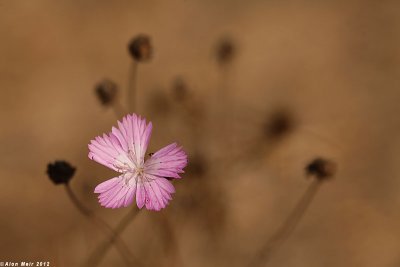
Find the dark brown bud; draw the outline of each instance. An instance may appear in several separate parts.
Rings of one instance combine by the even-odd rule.
[[[318,179],[322,180],[330,178],[336,173],[337,168],[337,164],[334,162],[326,159],[320,158],[316,158],[310,163],[306,166],[305,170],[307,175],[310,176],[314,176]]]
[[[49,177],[53,182],[53,183],[57,185],[60,184],[67,184],[73,176],[76,170],[76,168],[72,167],[68,162],[64,161],[56,161],[53,163],[49,163],[47,166],[47,173]]]
[[[235,49],[234,42],[229,38],[225,38],[220,40],[216,47],[216,58],[218,62],[219,63],[223,65],[231,62],[233,58],[235,53]]]
[[[118,89],[117,85],[113,81],[109,80],[106,79],[96,85],[95,90],[95,92],[98,98],[102,105],[106,106],[111,105],[116,97]]]
[[[145,62],[150,60],[152,56],[153,52],[153,46],[152,48],[150,37],[146,35],[142,34],[140,34],[132,39],[128,45],[128,48],[129,52],[133,59],[139,62]]]
[[[273,140],[279,139],[285,136],[293,130],[294,126],[294,119],[292,115],[286,110],[278,110],[269,117],[263,127],[263,131],[266,136],[270,139],[275,139]]]

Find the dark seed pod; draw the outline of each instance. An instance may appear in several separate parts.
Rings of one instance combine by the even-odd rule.
[[[336,173],[337,168],[337,164],[334,162],[326,159],[320,158],[316,158],[306,166],[305,170],[307,175],[311,176],[315,176],[318,179],[322,180],[330,178]]]
[[[118,89],[117,85],[113,81],[109,80],[106,79],[96,85],[95,90],[95,92],[98,98],[102,105],[107,106],[111,105],[115,99],[118,91]]]
[[[128,50],[133,59],[139,62],[145,62],[150,60],[152,56],[153,52],[153,46],[152,48],[150,37],[146,35],[142,34],[140,34],[132,39],[128,45]]]
[[[263,131],[266,137],[270,139],[276,140],[286,136],[289,133],[294,129],[294,124],[295,126],[294,119],[292,115],[292,114],[285,110],[278,110],[270,116],[264,124],[263,127]]]
[[[68,162],[64,161],[56,161],[53,163],[49,163],[47,166],[47,173],[50,179],[51,180],[52,180],[54,184],[58,185],[59,184],[66,184],[70,181],[74,174],[76,170],[76,168],[72,167]]]
[[[236,50],[233,40],[229,38],[225,38],[220,40],[216,47],[216,56],[217,62],[221,64],[222,65],[227,64],[231,62],[235,54]]]

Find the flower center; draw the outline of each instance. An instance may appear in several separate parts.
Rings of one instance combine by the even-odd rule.
[[[139,167],[131,168],[124,173],[123,178],[124,176],[124,181],[126,186],[131,186],[134,184],[139,183],[143,183],[144,181],[144,167],[142,166]]]
[[[144,174],[144,167],[140,166],[142,167],[137,167],[135,170],[135,174],[140,177]]]

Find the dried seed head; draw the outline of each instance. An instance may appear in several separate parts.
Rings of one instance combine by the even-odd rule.
[[[150,60],[152,56],[153,52],[153,46],[152,48],[150,37],[144,34],[140,34],[132,39],[128,45],[128,48],[129,52],[133,59],[139,62],[145,62]]]
[[[60,184],[66,184],[70,181],[74,174],[76,170],[76,168],[72,167],[68,162],[64,161],[56,161],[53,163],[49,163],[47,166],[47,173],[49,177],[53,182],[53,183],[57,185]]]
[[[216,47],[216,58],[218,62],[222,65],[229,64],[232,60],[234,56],[235,52],[235,48],[234,43],[230,38],[224,38],[219,41],[219,42]]]
[[[106,79],[96,85],[95,90],[95,92],[98,98],[102,105],[106,106],[111,105],[116,97],[118,89],[117,85],[113,81],[109,80]]]
[[[286,110],[279,110],[271,115],[263,126],[263,131],[267,138],[275,140],[280,139],[284,137],[294,129],[294,119],[292,115]]]
[[[174,80],[172,90],[173,97],[179,102],[181,102],[183,101],[187,98],[188,92],[188,87],[185,81],[182,77],[178,77]]]
[[[316,158],[306,166],[305,170],[307,175],[310,176],[314,176],[318,179],[320,180],[324,180],[330,178],[335,174],[337,169],[337,165],[335,162],[322,158]]]

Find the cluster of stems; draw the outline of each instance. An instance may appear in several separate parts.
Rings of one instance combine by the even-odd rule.
[[[144,266],[145,263],[141,261],[132,254],[120,236],[138,215],[140,210],[135,205],[119,222],[114,229],[105,221],[84,205],[79,200],[68,183],[66,183],[65,187],[67,194],[77,210],[97,227],[104,232],[106,236],[103,241],[94,248],[83,263],[83,267],[97,267],[102,261],[111,247],[115,246],[126,266]],[[319,189],[322,182],[327,175],[324,174],[324,161],[321,160],[310,165],[309,170],[314,177],[309,186],[290,214],[278,229],[272,235],[254,254],[248,263],[248,267],[260,267],[266,265],[275,251],[285,242],[297,226],[309,207]],[[224,46],[219,50],[220,70],[221,74],[220,89],[217,94],[217,99],[222,104],[221,113],[217,114],[217,119],[222,120],[221,126],[225,132],[231,132],[230,119],[233,119],[232,100],[228,86],[229,74],[229,69],[227,65],[231,60],[234,47],[224,43]],[[134,50],[146,40],[142,39],[131,47],[133,55],[133,59],[130,65],[128,79],[126,108],[123,107],[119,101],[112,101],[111,103],[118,120],[128,112],[138,112],[138,94],[137,85],[139,64],[141,57],[139,52],[149,50]],[[158,222],[162,231],[162,236],[167,253],[172,253],[176,262],[180,262],[179,255],[178,242],[172,227],[167,217],[164,215],[163,219]],[[198,143],[201,138],[200,132],[199,119],[192,115],[193,103],[187,103],[182,105],[184,112],[182,113],[190,115],[186,122],[192,130],[193,139],[196,140],[194,144],[194,151],[199,151]],[[279,117],[277,127],[273,128],[273,133],[280,133],[291,125],[286,123],[286,118]],[[237,161],[237,157],[230,155],[232,160]],[[229,144],[229,140],[224,140],[223,144]],[[149,49],[147,46],[143,49]]]

